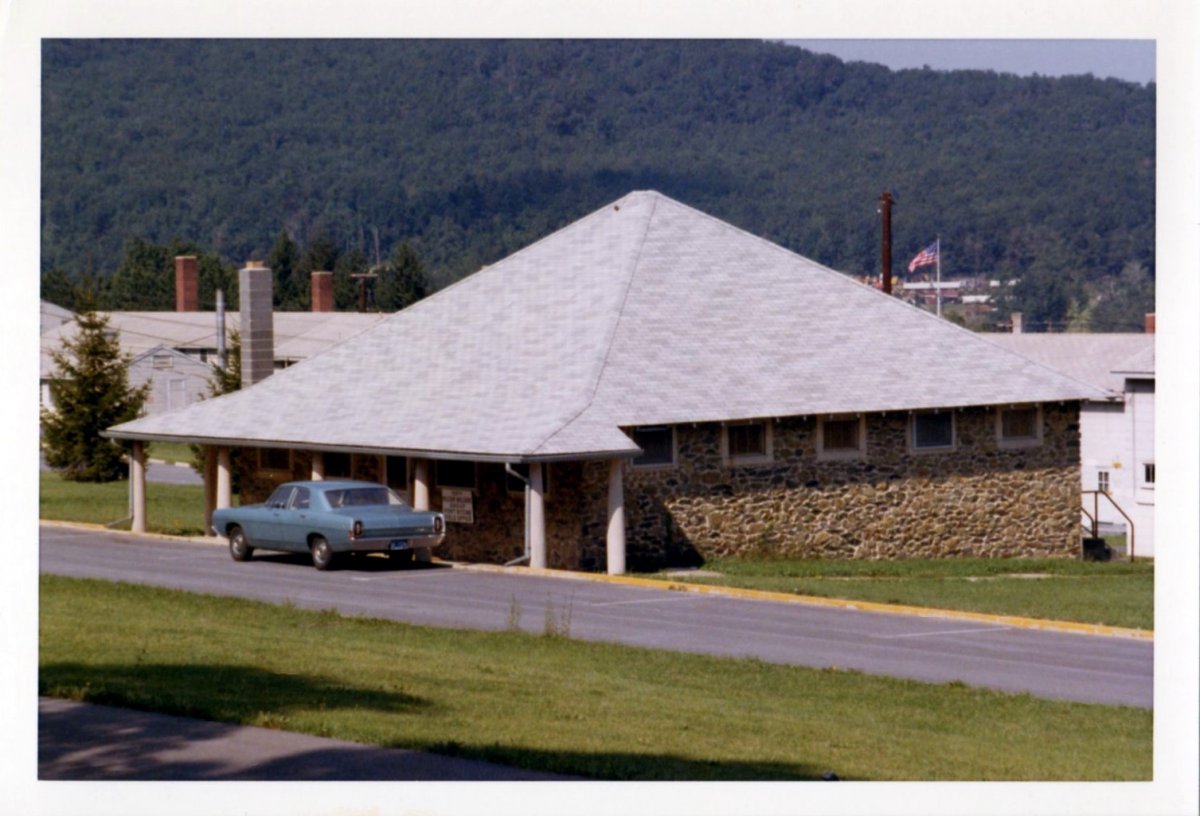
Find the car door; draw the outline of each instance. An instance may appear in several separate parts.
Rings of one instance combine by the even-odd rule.
[[[262,546],[279,549],[293,549],[287,542],[285,528],[288,518],[288,509],[291,498],[295,491],[295,487],[291,485],[285,485],[278,487],[264,506],[262,529],[262,537],[265,542]]]
[[[292,491],[284,507],[277,510],[274,519],[276,526],[277,546],[291,551],[304,552],[308,550],[307,535],[313,530],[310,518],[311,506],[311,489],[302,485],[297,485]]]

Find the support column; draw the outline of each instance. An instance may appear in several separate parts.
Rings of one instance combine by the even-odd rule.
[[[222,446],[217,449],[217,478],[216,505],[218,509],[232,507],[232,473],[230,451],[228,447]]]
[[[529,467],[529,497],[527,525],[529,530],[530,568],[545,569],[547,564],[545,529],[543,471],[543,465],[538,462],[530,462]]]
[[[143,443],[139,441],[133,441],[130,459],[130,474],[132,498],[131,520],[131,531],[140,533],[146,531],[146,464],[145,449]]]
[[[613,575],[625,574],[626,567],[626,537],[623,492],[623,460],[615,459],[609,461],[608,506],[608,520],[606,540],[607,573]]]
[[[430,497],[428,467],[428,460],[421,458],[413,459],[413,492],[412,501],[414,510],[430,510]],[[417,548],[414,554],[415,560],[421,562],[431,562],[431,556],[429,548]]]
[[[204,464],[203,475],[204,497],[204,536],[214,536],[212,529],[212,515],[216,505],[217,488],[216,481],[216,473],[217,461],[216,450],[212,445],[204,446]]]
[[[325,480],[325,463],[323,451],[313,451],[311,455],[311,479],[315,481]]]

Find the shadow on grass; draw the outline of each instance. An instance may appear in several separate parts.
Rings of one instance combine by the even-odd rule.
[[[828,770],[800,762],[706,761],[673,755],[608,751],[553,751],[494,743],[431,742],[380,747],[326,744],[284,733],[237,732],[220,723],[265,727],[286,733],[291,712],[323,710],[343,716],[348,709],[364,719],[383,713],[425,714],[434,711],[434,703],[412,695],[349,686],[319,677],[282,674],[246,666],[137,664],[131,665],[89,665],[62,662],[41,666],[38,693],[63,700],[43,701],[39,718],[39,779],[194,779],[319,780],[414,779],[536,779],[550,775],[610,780],[817,780]],[[242,742],[228,744],[231,732]]]
[[[463,744],[455,742],[443,742],[420,746],[422,750],[448,756],[461,756],[514,766],[538,769],[552,773],[608,781],[815,781],[827,779],[831,770],[802,762],[714,760],[708,761],[666,754],[619,752],[547,751],[517,746]]]
[[[79,701],[266,727],[285,727],[289,713],[296,710],[362,710],[367,717],[372,712],[396,713],[429,711],[430,702],[404,693],[358,688],[319,677],[277,673],[252,666],[230,665],[173,665],[167,664],[89,665],[70,663],[51,663],[40,666],[39,693]]]
[[[99,705],[85,705],[57,699],[39,700],[38,778],[42,780],[200,780],[311,781],[422,780],[541,780],[557,778],[547,774],[464,759],[333,741],[305,735],[248,729],[226,724]]]

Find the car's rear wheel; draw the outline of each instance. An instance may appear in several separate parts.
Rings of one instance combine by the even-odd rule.
[[[313,565],[318,570],[324,571],[331,569],[334,564],[335,558],[335,553],[324,538],[320,536],[316,536],[312,539],[310,547]]]
[[[234,561],[243,562],[249,560],[253,553],[253,548],[249,546],[243,530],[237,526],[233,526],[228,533],[230,554]]]

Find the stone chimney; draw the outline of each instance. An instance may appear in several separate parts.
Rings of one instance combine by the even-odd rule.
[[[328,271],[312,271],[311,276],[311,312],[330,312],[335,311],[333,287],[333,273]]]
[[[1156,333],[1156,317],[1155,313],[1146,313],[1144,319],[1144,329],[1145,333],[1150,334]]]
[[[241,386],[245,388],[270,376],[274,369],[273,334],[273,272],[259,261],[250,259],[239,272],[239,290],[241,357]]]
[[[1010,317],[1011,321],[1011,332],[1014,334],[1021,334],[1023,331],[1023,314],[1020,312],[1013,312]]]
[[[181,312],[199,311],[198,273],[197,256],[175,256],[175,293],[176,311]]]

